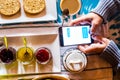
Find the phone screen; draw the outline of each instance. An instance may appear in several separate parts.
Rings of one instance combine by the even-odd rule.
[[[77,26],[71,27],[73,26],[69,27],[60,27],[60,35],[61,33],[60,38],[61,38],[60,41],[61,45],[64,46],[74,45],[81,44],[88,44],[92,42],[91,36],[90,33],[90,25],[85,25],[81,26]]]

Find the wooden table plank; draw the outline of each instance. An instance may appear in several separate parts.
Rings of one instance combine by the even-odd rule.
[[[86,69],[93,69],[100,68],[104,68],[108,67],[108,68],[112,66],[108,63],[108,62],[103,59],[98,55],[89,55],[91,56],[87,56],[87,64]]]
[[[70,78],[70,79],[77,80],[103,80],[101,79],[105,80],[103,79],[108,80],[112,80],[113,76],[112,75],[112,69],[110,68],[105,68],[107,69],[103,69],[89,70],[78,73],[73,73],[65,72],[67,73],[63,72],[66,74],[69,74]]]

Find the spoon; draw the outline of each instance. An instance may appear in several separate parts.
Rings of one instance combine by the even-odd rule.
[[[69,14],[69,10],[68,9],[64,9],[62,12],[63,20],[62,25],[63,27],[64,21],[67,17],[68,19]]]
[[[8,42],[6,36],[4,36],[4,41],[6,49],[8,50]]]
[[[30,54],[27,52],[27,41],[25,37],[23,37],[23,42],[26,50],[24,55],[27,56]]]

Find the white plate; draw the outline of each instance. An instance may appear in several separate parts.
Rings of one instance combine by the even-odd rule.
[[[6,29],[8,30],[4,29],[0,30],[0,33],[4,33],[2,34],[0,34],[0,36],[3,36],[5,31],[8,42],[9,46],[10,46],[16,49],[17,51],[20,47],[24,47],[22,39],[23,34],[26,37],[27,41],[27,46],[33,47],[34,51],[41,47],[45,47],[49,49],[50,49],[52,56],[52,58],[48,64],[43,65],[39,64],[35,61],[34,61],[30,64],[26,65],[22,65],[22,63],[16,60],[15,62],[10,64],[6,65],[0,63],[0,76],[8,74],[23,74],[40,73],[52,73],[61,72],[60,55],[60,48],[59,43],[58,28],[56,27],[51,28],[49,27],[43,27],[45,28],[40,27],[38,28],[29,28],[25,29],[23,28],[14,29],[16,28],[12,29]],[[32,31],[32,35],[31,33]]]
[[[23,6],[22,2],[23,4],[22,0],[20,0],[21,6],[21,11],[15,15],[10,17],[5,17],[7,16],[0,15],[0,24],[16,23],[26,22],[30,22],[45,21],[53,21],[57,19],[57,11],[56,4],[56,0],[45,0],[46,4],[46,9],[39,14],[35,15],[26,14],[24,11]]]

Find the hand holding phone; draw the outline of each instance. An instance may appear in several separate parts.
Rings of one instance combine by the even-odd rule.
[[[60,45],[63,46],[77,45],[80,44],[89,44],[93,41],[92,40],[90,33],[90,25],[82,25],[80,26],[75,26],[65,27],[61,27],[59,28],[60,40]]]

